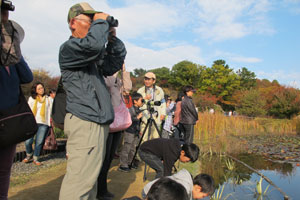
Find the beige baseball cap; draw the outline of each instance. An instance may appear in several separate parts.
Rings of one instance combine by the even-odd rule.
[[[144,76],[144,77],[149,78],[151,78],[155,80],[156,79],[156,75],[152,72],[147,72]]]
[[[83,2],[81,3],[80,3],[73,5],[69,10],[67,22],[68,20],[68,24],[69,23],[71,19],[81,14],[91,14],[100,13],[100,11],[95,11],[87,2]]]

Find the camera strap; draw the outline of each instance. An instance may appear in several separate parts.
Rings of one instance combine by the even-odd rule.
[[[126,106],[126,102],[125,99],[123,95],[123,91],[125,91],[124,85],[123,72],[122,70],[120,74],[121,75],[121,79],[120,81],[121,85],[120,92],[120,103],[121,103],[123,102]],[[116,84],[118,88],[119,87],[118,82],[118,74],[115,78],[115,86]]]
[[[154,84],[153,86],[152,95],[152,99],[151,100],[155,101],[156,100],[155,97],[156,88]],[[144,85],[145,89],[145,94],[147,94],[147,90],[151,90],[145,86]]]

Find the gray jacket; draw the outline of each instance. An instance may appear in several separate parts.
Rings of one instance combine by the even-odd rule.
[[[180,123],[185,124],[194,125],[198,119],[198,114],[194,104],[191,97],[185,95],[182,101],[181,106]]]
[[[183,169],[178,172],[179,173],[174,174],[171,176],[166,176],[169,178],[176,181],[177,182],[183,185],[186,190],[190,200],[194,199],[193,198],[192,196],[193,184],[193,180],[191,174],[185,169]],[[158,179],[155,179],[144,186],[144,188],[142,192],[142,197],[145,199],[151,187]]]
[[[66,111],[84,120],[91,121],[100,124],[109,124],[113,122],[114,117],[114,113],[109,93],[104,82],[103,76],[110,76],[122,68],[126,54],[126,50],[122,41],[115,37],[113,38],[113,42],[107,42],[109,26],[106,21],[99,19],[92,23],[87,36],[81,39],[72,37],[67,41],[61,45],[59,55],[59,62],[65,91],[66,89],[67,99]]]

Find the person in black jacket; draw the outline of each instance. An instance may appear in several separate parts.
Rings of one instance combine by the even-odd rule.
[[[165,176],[170,176],[172,173],[172,168],[175,162],[179,159],[182,163],[189,162],[195,162],[198,158],[199,152],[199,148],[196,144],[190,143],[181,145],[180,141],[174,138],[170,139],[162,138],[155,139],[149,140],[143,143],[140,147],[139,155],[142,160],[148,165],[156,171],[156,177],[154,178],[159,178]]]
[[[185,94],[181,104],[181,113],[180,122],[179,120],[181,130],[184,134],[184,139],[185,143],[191,143],[193,142],[194,132],[194,126],[198,120],[198,114],[195,106],[192,100],[192,96],[195,91],[192,86],[185,86],[183,90],[184,94]]]
[[[139,93],[133,93],[131,97],[132,99],[133,106],[129,108],[130,116],[131,114],[132,124],[129,128],[125,130],[124,135],[124,142],[120,155],[120,166],[117,170],[124,172],[129,172],[130,170],[129,165],[131,162],[135,153],[135,148],[139,140],[140,130],[140,125],[143,114],[143,113],[138,109],[144,105],[143,96]],[[137,168],[137,164],[136,166],[134,162],[132,168]]]
[[[0,3],[1,9],[0,16],[1,24],[0,28],[2,33],[5,32],[5,34],[1,34],[0,45],[1,45],[0,58],[0,111],[5,111],[6,114],[10,109],[14,109],[19,103],[21,88],[21,84],[29,83],[33,81],[33,75],[27,63],[21,53],[21,49],[20,45],[24,38],[24,31],[22,27],[18,23],[13,21],[9,19],[9,15],[12,10],[11,4],[5,3],[2,0]],[[5,147],[0,146],[0,197],[1,200],[7,200],[10,183],[11,168],[14,160],[16,149],[17,144],[13,144]],[[5,139],[6,134],[3,135],[1,134],[1,138]],[[5,124],[2,122],[1,126]],[[5,116],[1,116],[2,119]],[[1,129],[1,133],[4,131]]]

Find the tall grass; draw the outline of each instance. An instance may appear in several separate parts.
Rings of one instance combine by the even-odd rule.
[[[201,142],[201,144],[210,144],[209,148],[217,146],[218,152],[222,152],[226,151],[231,144],[227,142],[221,140],[225,140],[230,136],[256,135],[265,134],[274,134],[278,135],[291,134],[296,134],[296,128],[297,120],[296,118],[291,120],[285,119],[258,118],[251,118],[243,116],[234,116],[228,117],[221,113],[210,114],[208,111],[203,113],[199,113],[199,119],[195,127],[195,134],[194,139]]]
[[[296,119],[292,120],[284,119],[258,118],[252,118],[241,116],[233,116],[229,117],[224,115],[220,113],[211,114],[207,112],[199,113],[199,119],[195,127],[195,139],[204,139],[208,138],[215,137],[225,134],[236,135],[263,134],[296,134]]]
[[[300,116],[299,116],[295,118],[296,124],[296,131],[297,135],[300,135]]]

